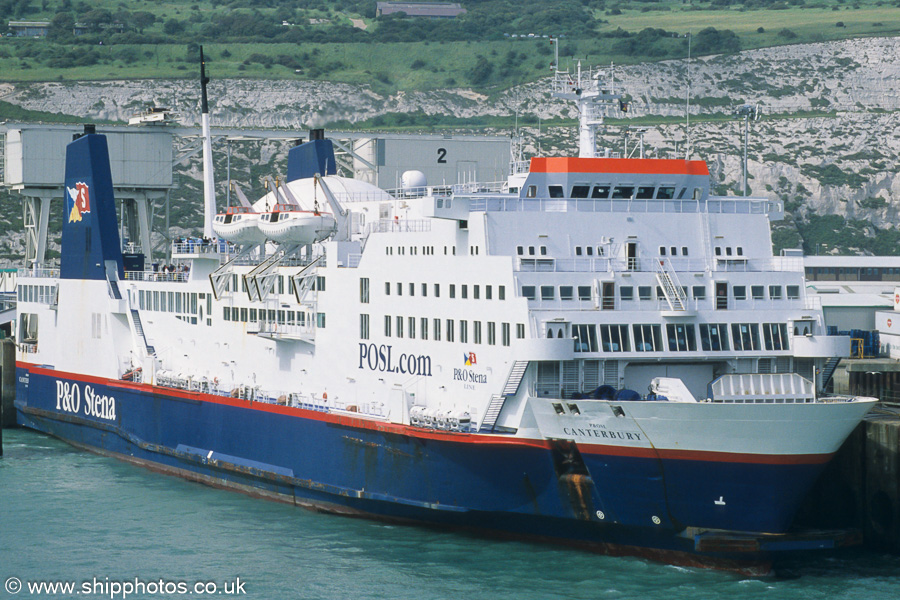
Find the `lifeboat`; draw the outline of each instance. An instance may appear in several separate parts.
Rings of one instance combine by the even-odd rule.
[[[334,234],[337,228],[336,220],[332,214],[319,211],[306,211],[293,204],[277,204],[271,212],[262,213],[259,218],[259,229],[266,238],[277,242],[289,244],[311,244],[327,238]]]
[[[219,238],[237,244],[257,244],[265,242],[266,237],[260,230],[259,223],[261,215],[248,206],[233,206],[227,208],[226,212],[217,214],[213,222],[213,230]]]

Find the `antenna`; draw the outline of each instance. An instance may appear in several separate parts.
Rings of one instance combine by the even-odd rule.
[[[687,74],[686,107],[686,131],[685,160],[689,160],[691,151],[690,134],[690,105],[691,83],[691,70],[690,72],[691,60],[692,32],[689,28],[688,39],[688,56],[686,68]]]

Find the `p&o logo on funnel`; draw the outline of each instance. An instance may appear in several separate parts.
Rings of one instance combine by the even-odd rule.
[[[67,206],[70,206],[68,220],[69,223],[78,222],[82,220],[82,216],[86,213],[90,213],[90,206],[89,189],[87,183],[81,182],[77,182],[74,188],[66,186],[68,198],[67,199]]]

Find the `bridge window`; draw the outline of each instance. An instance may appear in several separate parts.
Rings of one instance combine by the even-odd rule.
[[[609,197],[610,186],[599,185],[595,185],[592,191],[591,197],[594,199],[605,199]]]
[[[522,296],[529,300],[534,300],[536,296],[536,286],[522,286]]]
[[[578,296],[579,300],[584,301],[591,301],[591,286],[578,286]]]
[[[674,198],[675,187],[663,186],[657,189],[656,195],[656,199],[670,199]]]
[[[800,287],[796,285],[787,285],[786,288],[787,295],[787,299],[792,300],[799,299],[800,295]]]
[[[573,185],[571,192],[571,197],[580,199],[583,198],[587,198],[590,190],[590,186],[585,184],[578,185]]]
[[[561,300],[573,300],[573,286],[560,286],[559,291]]]
[[[638,199],[652,199],[654,192],[654,186],[638,186],[635,198]]]
[[[548,189],[550,198],[565,198],[563,187],[559,185],[551,185]]]
[[[634,186],[616,186],[613,191],[612,196],[613,199],[629,199],[633,197],[634,191]]]

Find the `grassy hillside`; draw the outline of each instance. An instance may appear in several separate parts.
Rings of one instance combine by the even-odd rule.
[[[374,18],[375,0],[209,0],[153,2],[146,0],[0,0],[0,14],[8,19],[43,20],[52,22],[48,38],[0,38],[0,81],[88,80],[130,78],[173,78],[194,76],[199,43],[205,46],[214,77],[295,78],[373,84],[388,90],[422,90],[463,85],[484,90],[508,87],[546,74],[553,50],[546,36],[561,36],[561,55],[587,59],[588,63],[630,63],[687,56],[689,31],[693,55],[734,52],[741,49],[874,35],[894,35],[900,32],[900,1],[863,0],[850,4],[841,0],[742,0],[685,1],[679,0],[548,2],[541,0],[462,0],[469,13],[455,20],[435,20],[395,17]],[[79,36],[71,35],[75,22],[83,26]]]

